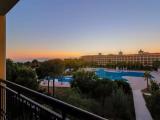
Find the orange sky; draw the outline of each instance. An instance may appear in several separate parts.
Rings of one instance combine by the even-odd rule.
[[[14,60],[23,60],[21,61],[25,60],[40,59],[46,59],[59,58],[63,59],[64,58],[73,58],[81,56],[81,54],[77,52],[69,52],[59,51],[55,52],[47,51],[37,51],[33,52],[19,51],[14,52],[16,51],[12,52],[11,51],[8,55],[7,53],[7,58],[10,58]]]
[[[49,51],[27,51],[24,50],[20,51],[14,51],[7,53],[7,58],[10,58],[17,61],[23,61],[35,59],[46,59],[61,58],[61,59],[68,58],[75,58],[79,57],[83,55],[91,55],[100,53],[98,52],[94,52],[82,53],[78,52],[58,51],[53,51],[55,52]],[[151,52],[155,53],[156,52],[160,52],[160,48],[154,49],[146,49],[143,51],[147,52]],[[133,54],[138,52],[138,50],[130,50],[129,52],[126,50],[121,50],[125,53],[123,54]],[[102,54],[117,54],[118,52],[117,50],[109,51],[107,52],[103,51],[99,51],[102,52]]]

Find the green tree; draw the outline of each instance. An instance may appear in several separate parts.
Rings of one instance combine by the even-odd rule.
[[[129,103],[127,97],[121,89],[119,89],[113,94],[112,98],[113,114],[115,120],[118,118],[119,118],[123,120],[131,120],[131,116],[129,107]]]
[[[113,81],[116,83],[118,88],[124,90],[122,91],[126,94],[131,94],[132,93],[130,85],[125,81],[127,80],[125,80],[121,79],[123,80],[119,80]]]
[[[155,120],[159,120],[160,118],[160,113],[159,115],[160,111],[160,91],[156,91],[156,92],[153,93],[155,94],[152,94],[149,106],[151,110],[153,116]]]
[[[64,60],[65,66],[65,68],[68,69],[73,69],[73,71],[75,71],[82,67],[86,66],[86,64],[83,60],[79,59],[66,59]]]
[[[31,63],[31,67],[34,68],[38,68],[40,63],[39,62],[37,59],[34,59]]]
[[[74,87],[75,88],[80,92],[84,94],[90,94],[90,92],[93,88],[94,90],[94,80],[95,82],[98,78],[95,74],[94,72],[90,72],[81,71],[74,73],[73,78],[74,79],[71,83],[71,87]]]
[[[38,84],[36,76],[37,76],[35,71],[31,68],[18,63],[18,64],[13,62],[12,60],[8,59],[6,61],[6,74],[7,80],[11,81],[24,86],[32,89],[37,90],[38,88]]]
[[[158,91],[160,90],[159,86],[156,81],[152,80],[150,81],[151,83],[151,91],[153,94]]]
[[[144,77],[147,82],[147,89],[149,89],[149,80],[153,79],[152,78],[152,76],[150,72],[149,71],[145,71],[144,76]]]
[[[63,74],[64,70],[64,61],[60,59],[54,59],[46,61],[45,61],[41,63],[41,64],[37,70],[36,70],[39,77],[40,78],[41,78],[48,77],[46,78],[52,77],[53,79],[53,95],[54,93],[54,79],[57,77],[59,77]],[[49,92],[49,78],[48,80],[48,94]]]
[[[71,103],[80,105],[84,106],[90,104],[86,101],[82,101],[86,103],[81,103],[80,99],[93,99],[97,103],[99,103],[92,107],[97,109],[91,110],[95,111],[93,112],[104,117],[108,117],[113,118],[116,120],[132,120],[134,119],[134,115],[132,107],[133,103],[133,100],[130,86],[129,85],[129,84],[124,81],[122,82],[118,81],[114,81],[106,79],[98,79],[94,72],[77,71],[79,72],[75,72],[73,76],[73,80],[71,83],[72,90],[76,90],[77,94],[79,95],[79,98],[77,98],[78,96],[74,96],[75,93],[72,94],[70,98],[73,98],[69,100],[73,100]],[[69,99],[69,95],[66,95],[66,100],[67,98]]]
[[[7,59],[6,62],[6,78],[7,80],[15,82],[15,78],[16,79],[18,74],[17,73],[18,65],[11,60],[12,59]]]
[[[36,72],[32,69],[28,67],[22,66],[24,67],[18,67],[17,71],[17,75],[18,74],[16,79],[15,80],[16,83],[27,87],[31,89],[38,90],[38,84],[36,74]]]
[[[115,83],[113,81],[106,79],[102,79],[104,80],[97,80],[95,83],[93,91],[92,89],[93,93],[92,91],[92,97],[98,100],[98,102],[99,100],[103,108],[105,106],[105,102],[107,97],[111,96],[114,90],[116,90],[116,86],[117,87]]]
[[[25,62],[24,61],[24,65],[28,67],[32,67],[31,66],[32,63],[29,61]]]
[[[117,65],[116,62],[111,62],[113,63],[107,63],[106,66],[108,68],[114,68],[115,69]]]

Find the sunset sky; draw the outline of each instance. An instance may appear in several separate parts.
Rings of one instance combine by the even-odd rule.
[[[30,60],[34,58],[42,59],[53,58],[59,58],[78,57],[82,55],[91,54],[96,54],[100,52],[104,54],[113,53],[117,53],[121,50],[125,53],[134,53],[141,49],[145,51],[152,52],[160,52],[160,0],[21,0],[7,16],[7,57],[16,60]]]

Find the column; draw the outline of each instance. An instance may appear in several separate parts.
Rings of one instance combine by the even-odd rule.
[[[5,80],[6,78],[6,20],[5,16],[0,16],[0,79],[1,79]],[[1,105],[0,103],[1,106],[0,107],[2,113],[2,109],[4,113],[6,110],[6,97],[5,90],[1,89],[0,90],[0,101]],[[4,120],[4,116],[3,118],[2,115],[0,120]]]

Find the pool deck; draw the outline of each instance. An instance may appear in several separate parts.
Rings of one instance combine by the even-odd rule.
[[[133,90],[141,90],[146,88],[147,84],[145,80],[144,81],[144,77],[133,77],[125,76],[127,77],[122,77],[128,80]],[[151,74],[154,78],[152,79],[154,80],[158,83],[160,83],[160,72],[151,72]]]
[[[55,81],[54,84],[55,87],[70,87],[70,83],[66,82],[59,82]],[[47,87],[48,85],[48,80],[44,80],[40,82],[40,86],[45,87]],[[53,87],[53,81],[51,81],[53,80],[49,81],[49,86],[51,87]]]

